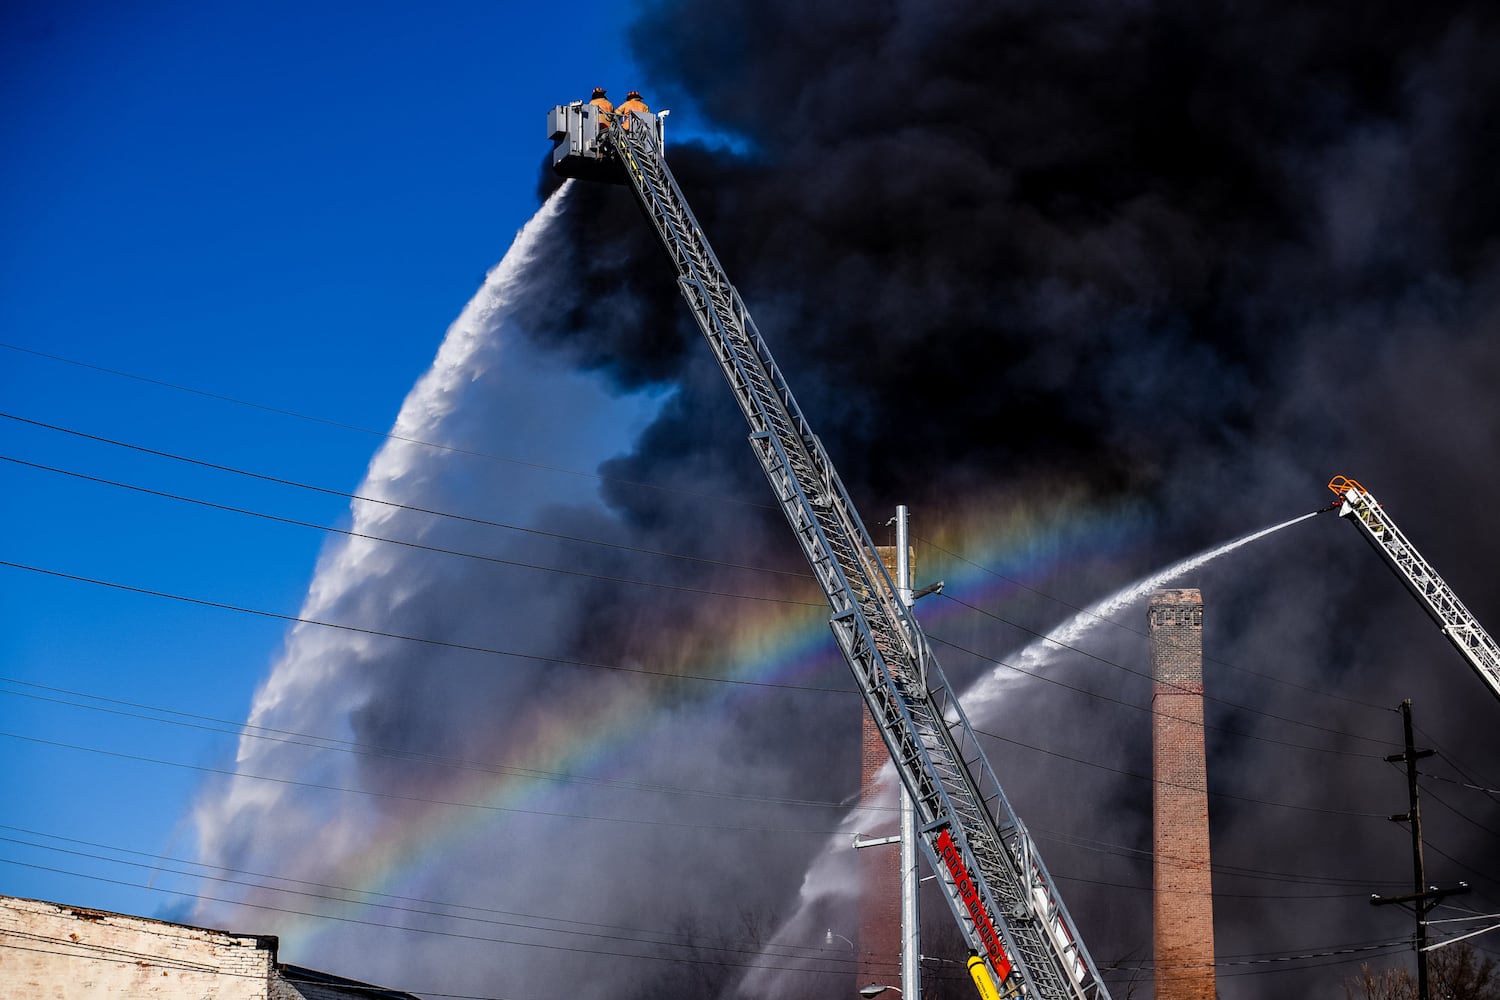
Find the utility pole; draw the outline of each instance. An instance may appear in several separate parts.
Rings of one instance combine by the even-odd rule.
[[[900,830],[897,836],[868,839],[856,835],[852,846],[861,849],[900,843],[901,926],[902,930],[900,955],[901,985],[900,989],[903,1000],[921,1000],[921,965],[918,896],[919,885],[917,816],[914,803],[903,782],[900,786]],[[894,559],[882,553],[888,571],[893,570],[898,598],[906,608],[911,608],[916,598],[943,589],[940,582],[914,595],[912,588],[908,516],[908,507],[899,504],[892,522],[895,526]],[[861,988],[861,995],[872,996],[887,988],[877,982]]]
[[[919,885],[917,825],[915,807],[910,794],[903,783],[900,789],[900,833],[902,905],[902,947],[901,958],[902,996],[908,1000],[921,1000],[920,937],[918,907],[918,889]],[[913,604],[908,525],[908,507],[899,504],[896,511],[897,589],[900,600],[909,609]]]
[[[1416,765],[1417,760],[1434,755],[1435,751],[1429,749],[1417,750],[1414,743],[1411,700],[1407,698],[1400,705],[1403,718],[1405,753],[1386,756],[1388,762],[1405,761],[1407,771],[1409,802],[1409,812],[1390,816],[1392,822],[1410,821],[1412,841],[1414,888],[1412,893],[1393,897],[1371,896],[1371,905],[1410,904],[1416,920],[1416,946],[1419,1000],[1430,1000],[1428,974],[1427,941],[1427,914],[1445,897],[1469,892],[1466,882],[1447,889],[1426,886]]]

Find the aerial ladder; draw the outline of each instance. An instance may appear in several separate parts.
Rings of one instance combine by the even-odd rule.
[[[983,968],[974,974],[982,993],[1049,1000],[1105,1000],[1110,995],[1026,828],[1014,812],[922,630],[903,601],[819,439],[810,427],[743,302],[717,259],[665,161],[661,118],[647,114],[605,116],[588,103],[554,106],[548,119],[555,171],[566,177],[625,182],[636,198],[675,268],[678,286],[750,426],[749,443],[831,608],[830,625],[916,810],[918,833],[962,933]]]
[[[1375,547],[1437,623],[1441,630],[1496,697],[1500,699],[1500,647],[1446,583],[1403,534],[1380,503],[1358,482],[1343,476],[1335,476],[1327,486],[1340,499],[1335,502],[1339,515],[1357,526],[1364,537]]]

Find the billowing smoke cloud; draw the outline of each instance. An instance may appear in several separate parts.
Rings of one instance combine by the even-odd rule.
[[[1079,605],[1184,553],[1320,504],[1330,474],[1356,474],[1376,490],[1483,620],[1500,621],[1481,553],[1490,547],[1481,514],[1500,440],[1496,194],[1488,180],[1497,157],[1497,17],[1482,5],[1233,8],[1184,4],[664,4],[654,6],[634,34],[658,103],[730,137],[738,153],[681,147],[671,154],[680,181],[866,515],[901,499],[934,520],[983,488],[1041,497],[1064,481],[1106,505],[1127,497],[1146,506],[1148,549],[1128,564],[1082,566],[1047,588]],[[1227,962],[1398,938],[1410,925],[1363,899],[1408,883],[1402,832],[1383,817],[1405,810],[1399,777],[1378,760],[1400,732],[1391,707],[1408,695],[1451,761],[1493,776],[1496,754],[1484,734],[1496,708],[1395,581],[1347,527],[1326,516],[1199,575],[1209,606],[1209,655],[1240,669],[1210,667],[1215,830],[1222,867],[1218,952]],[[719,478],[739,443],[723,392],[664,282],[646,292],[654,251],[626,199],[599,190],[600,214],[569,219],[570,240],[591,280],[637,305],[627,329],[558,327],[549,342],[630,385],[671,372],[682,396],[615,471],[632,480]],[[1148,786],[1006,745],[995,747],[1015,799],[1034,824],[1081,841],[1143,847]],[[1001,731],[1013,738],[1137,774],[1150,768],[1143,715],[1038,684],[1019,696]],[[1147,884],[1149,869],[1116,855],[1064,847],[1079,915],[1102,963],[1149,957],[1147,895],[1098,883]],[[1493,880],[1496,820],[1492,799],[1438,785],[1427,808],[1432,879]],[[1328,987],[1350,966],[1303,961],[1224,967],[1224,995]],[[1143,684],[1082,658],[1058,669],[1079,687],[1144,703]],[[616,498],[643,525],[673,524],[670,501]],[[993,623],[973,648],[999,655],[1024,640]],[[1144,651],[1134,639],[1094,650],[1143,669]],[[981,669],[948,652],[950,670]]]
[[[1486,509],[1500,451],[1500,199],[1491,180],[1500,152],[1500,23],[1485,5],[913,4],[770,3],[651,4],[632,35],[654,102],[725,143],[672,143],[674,172],[871,526],[899,501],[916,511],[922,577],[955,579],[991,524],[1016,518],[1047,572],[985,557],[987,570],[1029,585],[927,599],[920,608],[951,676],[982,678],[1061,621],[1080,608],[1180,557],[1324,504],[1331,474],[1363,479],[1482,620],[1500,628]],[[494,792],[493,771],[263,748],[244,764],[410,798],[329,798],[325,791],[231,791],[205,813],[212,857],[346,886],[376,849],[405,874],[381,890],[487,908],[484,925],[388,911],[375,919],[470,936],[401,938],[359,925],[321,940],[342,970],[400,985],[509,996],[709,996],[761,990],[767,965],[826,970],[779,977],[777,996],[849,985],[821,931],[853,928],[848,908],[820,911],[771,940],[813,877],[838,878],[843,800],[857,785],[857,705],[849,696],[687,681],[368,639],[294,636],[252,720],[422,754],[546,771],[485,817],[411,798],[474,802]],[[1500,910],[1500,809],[1473,785],[1497,788],[1496,705],[1353,530],[1328,515],[1288,528],[1176,582],[1204,589],[1219,984],[1222,996],[1327,995],[1372,952],[1349,951],[1409,933],[1406,915],[1366,899],[1410,890],[1403,776],[1381,760],[1401,738],[1396,703],[1413,698],[1423,744],[1440,748],[1423,791],[1429,882],[1470,881],[1473,910]],[[796,571],[795,554],[744,444],[744,428],[625,190],[577,185],[534,245],[486,349],[569,365],[621,391],[657,390],[661,409],[626,452],[602,464],[601,499],[542,510],[533,524],[631,547],[496,538],[474,526],[390,515],[405,538],[586,573],[572,577],[375,547],[328,599],[329,614],[386,631],[673,674],[721,675],[753,662],[789,624],[818,633],[817,610],[701,592],[816,602]],[[1150,990],[1149,666],[1139,606],[1018,684],[981,724],[1011,800],[1035,832],[1095,958],[1121,996]],[[515,470],[444,452],[414,460],[389,479],[402,502],[492,516]],[[423,438],[491,454],[524,433],[482,364]],[[849,687],[828,658],[793,684]],[[551,420],[576,424],[601,405],[553,405]],[[598,738],[598,754],[550,751],[557,733],[570,745]]]

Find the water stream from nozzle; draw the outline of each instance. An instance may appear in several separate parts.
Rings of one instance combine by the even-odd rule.
[[[1057,651],[1075,643],[1100,623],[1121,624],[1110,618],[1175,579],[1259,539],[1324,512],[1319,510],[1261,529],[1200,552],[1138,580],[1082,610],[1045,636],[1032,642],[1011,665],[1025,671],[1040,668]],[[797,907],[772,939],[774,944],[787,949],[819,937],[817,930],[830,909],[843,903],[860,879],[847,833],[833,834],[822,852],[813,859],[804,878]],[[1007,668],[991,670],[958,696],[973,725],[981,727],[992,724],[1004,691],[1019,671]],[[777,957],[777,965],[751,969],[728,995],[740,1000],[777,993],[787,956],[767,950],[765,954]],[[840,830],[859,829],[862,823],[889,822],[889,807],[895,804],[896,775],[888,762],[877,780],[890,791],[890,800],[872,811],[867,802],[853,808],[841,819]],[[804,960],[804,969],[817,969],[836,974],[848,963],[847,957],[834,953]]]
[[[1058,650],[1072,645],[1101,623],[1120,625],[1112,617],[1182,575],[1205,565],[1233,551],[1273,533],[1324,513],[1320,509],[1256,531],[1193,555],[1139,580],[1078,612],[1061,625],[1027,646],[1013,665],[1022,670],[1030,670],[1041,666]],[[981,688],[987,679],[976,683],[975,688]]]

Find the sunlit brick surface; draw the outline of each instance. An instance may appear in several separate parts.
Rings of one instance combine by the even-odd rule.
[[[1202,646],[1203,602],[1198,589],[1161,590],[1151,596],[1149,619],[1153,657],[1154,837],[1154,889],[1155,995],[1158,1000],[1214,1000],[1215,990],[1212,894],[1203,719]]]

